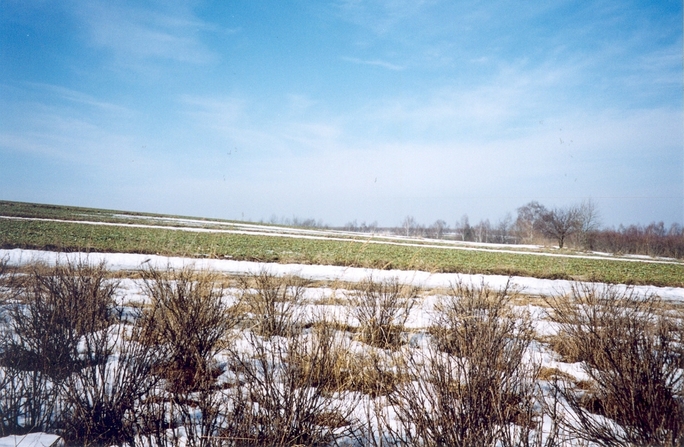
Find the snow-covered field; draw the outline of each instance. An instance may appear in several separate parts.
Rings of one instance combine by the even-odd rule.
[[[329,321],[335,321],[346,327],[357,327],[359,323],[349,309],[349,304],[334,298],[347,298],[354,293],[344,287],[370,279],[380,282],[396,280],[402,284],[418,287],[420,291],[419,300],[411,310],[404,324],[411,346],[423,344],[428,329],[436,323],[436,305],[444,296],[445,290],[458,283],[478,286],[483,285],[496,289],[502,288],[508,283],[521,298],[513,302],[513,310],[518,316],[530,316],[536,339],[528,346],[525,358],[543,368],[557,370],[579,381],[587,380],[588,376],[580,363],[567,363],[540,340],[556,334],[559,326],[549,320],[546,307],[533,300],[539,297],[561,296],[569,293],[573,285],[570,281],[486,275],[448,274],[415,271],[381,270],[318,265],[270,264],[242,261],[169,257],[150,255],[111,253],[59,253],[44,251],[15,249],[0,251],[0,259],[7,259],[12,266],[20,266],[38,262],[52,266],[77,261],[84,261],[90,264],[104,263],[110,271],[133,272],[148,268],[163,270],[190,267],[197,270],[210,271],[232,276],[241,276],[266,272],[278,276],[294,276],[323,283],[320,287],[309,287],[304,291],[303,299],[293,314],[298,321],[310,321],[324,316]],[[117,300],[121,306],[139,306],[149,301],[143,280],[125,277],[118,281]],[[616,291],[632,290],[640,296],[656,295],[675,306],[684,301],[684,288],[616,285]],[[57,440],[55,436],[34,434],[26,437],[0,437],[0,447],[13,445],[28,446],[46,446]],[[239,295],[239,290],[227,288],[225,299],[234,301]],[[364,350],[363,344],[353,341],[354,348]],[[247,342],[242,348],[248,352],[251,346]],[[359,418],[368,417],[364,412],[357,412]]]
[[[498,275],[473,275],[453,273],[434,273],[419,271],[385,270],[363,268],[317,265],[262,263],[245,261],[188,258],[151,255],[118,253],[62,253],[34,250],[13,249],[0,251],[0,259],[7,257],[11,265],[17,266],[34,262],[41,262],[50,265],[70,259],[82,259],[92,263],[105,263],[110,270],[137,270],[149,266],[159,269],[192,266],[197,269],[238,275],[258,272],[265,269],[276,276],[293,275],[312,280],[358,282],[371,277],[377,280],[396,279],[403,283],[427,289],[448,287],[455,282],[463,281],[479,285],[483,283],[494,288],[504,287],[510,277]],[[565,280],[553,280],[514,276],[510,278],[511,284],[521,293],[531,295],[547,295],[568,293],[572,282]],[[665,300],[684,301],[684,288],[644,286],[635,286],[634,290],[640,294],[656,294]]]

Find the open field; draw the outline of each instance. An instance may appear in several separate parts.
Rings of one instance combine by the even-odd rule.
[[[56,251],[117,252],[285,263],[316,264],[390,269],[511,275],[553,279],[566,279],[615,283],[680,287],[684,285],[684,263],[670,260],[634,259],[556,251],[528,246],[522,248],[459,243],[447,241],[402,238],[379,235],[363,235],[334,231],[311,230],[211,220],[180,218],[86,209],[0,202],[0,248],[46,249]]]
[[[257,445],[376,446],[502,445],[597,446],[605,435],[620,445],[641,445],[649,439],[659,445],[679,445],[684,436],[676,403],[683,390],[680,378],[684,289],[594,285],[555,280],[394,271],[125,254],[95,254],[0,250],[0,445],[23,440],[13,436],[35,431],[61,435],[69,445],[190,445],[240,447]],[[640,395],[637,407],[626,405],[634,392]]]
[[[165,216],[23,205],[0,217],[0,445],[23,445],[25,433],[39,431],[50,443],[58,433],[69,445],[186,445],[240,447],[260,445],[429,446],[451,445],[516,446],[680,445],[684,440],[683,384],[684,264],[664,259],[630,259],[528,246],[520,248],[379,236]]]

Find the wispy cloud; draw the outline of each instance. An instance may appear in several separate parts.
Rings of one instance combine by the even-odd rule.
[[[47,96],[52,95],[60,100],[64,100],[70,102],[92,107],[104,111],[123,115],[132,116],[135,112],[128,108],[112,102],[104,101],[93,96],[76,90],[57,85],[41,83],[26,82],[25,85],[34,91],[38,90],[44,92]]]
[[[397,71],[405,70],[407,68],[404,66],[398,65],[388,62],[381,60],[365,60],[357,58],[349,57],[342,57],[341,59],[345,61],[357,64],[364,65],[376,66],[387,69]]]
[[[86,24],[90,43],[95,47],[110,51],[118,62],[127,65],[134,65],[147,60],[164,60],[196,64],[205,64],[217,59],[217,55],[199,40],[199,31],[215,31],[216,27],[193,16],[192,12],[185,8],[174,8],[158,9],[125,6],[114,2],[94,1],[78,5],[77,14]]]
[[[338,9],[343,17],[348,20],[359,25],[370,29],[378,35],[383,35],[394,30],[398,25],[405,21],[414,18],[427,5],[435,2],[423,0],[373,0],[369,1],[349,0],[343,0],[337,3]]]

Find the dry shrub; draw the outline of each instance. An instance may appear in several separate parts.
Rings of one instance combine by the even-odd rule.
[[[583,366],[592,383],[588,390],[578,391],[566,382],[558,387],[572,412],[568,412],[567,427],[578,438],[604,446],[647,445],[672,446],[684,444],[684,354],[682,346],[683,327],[681,321],[661,311],[660,300],[655,296],[638,296],[632,288],[584,284],[573,284],[570,299],[558,297],[549,300],[553,320],[561,325],[560,336],[568,339],[580,358],[584,362]]]
[[[142,398],[155,383],[149,371],[154,363],[154,353],[135,341],[137,336],[118,320],[121,314],[113,299],[117,283],[109,280],[105,264],[91,265],[84,259],[67,261],[52,268],[33,265],[18,291],[19,302],[8,310],[8,326],[2,339],[3,391],[0,395],[0,410],[3,434],[22,433],[39,430],[57,432],[71,445],[107,445],[133,442]]]
[[[325,392],[332,393],[345,389],[350,379],[349,372],[356,358],[349,350],[348,339],[338,332],[334,324],[327,322],[325,319],[316,323],[305,336],[304,343],[310,345],[302,350],[294,350],[288,353],[287,363],[298,372],[303,386],[317,387]]]
[[[355,391],[375,397],[385,395],[394,390],[400,378],[393,369],[393,358],[371,349],[361,352],[352,352],[347,334],[339,332],[336,324],[323,319],[314,324],[307,341],[317,347],[288,360],[299,368],[309,386],[316,386],[329,393]],[[312,383],[312,378],[319,378]]]
[[[335,336],[324,329],[310,336],[276,337],[265,339],[254,334],[247,335],[253,352],[249,354],[233,352],[233,369],[241,386],[236,389],[231,414],[226,419],[227,423],[221,433],[221,437],[227,445],[239,446],[244,445],[291,446],[296,445],[319,446],[329,445],[337,440],[349,435],[354,427],[350,418],[354,405],[351,393],[339,392],[331,396],[331,391],[337,387],[336,376],[328,374],[338,362],[337,356],[341,348]]]
[[[393,433],[399,443],[407,445],[436,446],[445,445],[482,446],[515,446],[541,443],[541,416],[538,404],[538,389],[535,383],[539,367],[522,358],[532,339],[532,331],[529,320],[512,313],[509,307],[508,287],[496,290],[457,283],[438,308],[440,314],[432,330],[432,344],[425,349],[411,350],[403,367],[411,381],[401,382],[396,392],[389,395],[401,425],[401,433]]]
[[[145,400],[158,383],[158,379],[152,374],[154,366],[160,361],[161,352],[142,342],[147,336],[144,328],[127,326],[123,324],[113,324],[103,330],[87,333],[83,338],[82,342],[85,347],[81,355],[85,360],[85,366],[67,378],[63,386],[62,397],[64,407],[60,416],[61,435],[69,445],[88,446],[135,444],[136,437],[140,432],[143,415],[145,411]]]
[[[576,363],[586,360],[583,356],[584,354],[580,345],[577,344],[575,338],[569,337],[562,333],[553,335],[544,338],[544,340],[552,350],[560,356],[560,360],[567,363]]]
[[[14,273],[9,264],[9,256],[0,257],[0,306],[2,306],[11,299],[14,290],[13,283]],[[2,315],[3,311],[0,307],[0,322],[2,322]]]
[[[140,327],[146,327],[147,343],[156,345],[158,349],[165,351],[167,359],[158,367],[158,371],[168,382],[170,390],[178,392],[198,390],[210,378],[210,382],[223,372],[214,363],[214,356],[226,345],[228,333],[239,321],[235,308],[224,301],[224,291],[221,277],[209,272],[197,272],[190,268],[164,271],[149,268],[143,272],[145,294],[149,297],[151,304],[143,313],[140,323]]]
[[[305,289],[310,282],[300,278],[291,276],[280,277],[270,273],[266,269],[241,279],[240,286],[242,290],[241,307],[249,313],[253,322],[252,330],[260,335],[269,337],[291,335],[297,328],[293,321],[295,308],[302,302]]]
[[[402,333],[410,312],[415,303],[418,290],[417,288],[400,284],[397,278],[384,281],[375,281],[371,277],[359,284],[358,289],[352,295],[350,301],[351,308],[350,312],[351,316],[359,321],[359,337],[363,342],[375,347],[386,348],[396,347],[402,343]]]
[[[107,281],[105,264],[93,266],[81,259],[57,265],[51,269],[38,265],[33,266],[30,276],[19,293],[20,304],[14,306],[8,310],[9,327],[14,336],[6,340],[0,360],[3,365],[29,371],[39,371],[58,381],[63,379],[83,365],[79,356],[79,342],[84,335],[107,328],[114,318],[114,293],[117,286],[115,282]]]
[[[107,280],[107,272],[104,264],[90,265],[83,259],[67,261],[52,268],[33,264],[24,280],[13,285],[18,288],[13,292],[17,301],[7,307],[5,314],[6,322],[0,342],[0,364],[3,368],[4,391],[0,394],[0,413],[3,434],[23,433],[36,430],[48,430],[57,427],[62,403],[60,392],[67,378],[93,362],[100,362],[102,359],[84,356],[80,345],[84,336],[106,329],[115,318],[113,296],[117,284]]]

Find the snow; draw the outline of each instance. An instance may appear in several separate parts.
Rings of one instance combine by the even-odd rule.
[[[548,296],[568,293],[573,285],[572,281],[488,275],[449,274],[418,271],[384,270],[323,265],[279,264],[229,260],[203,259],[136,254],[110,253],[62,253],[34,250],[0,250],[0,259],[7,258],[10,264],[17,266],[40,262],[50,265],[72,261],[86,261],[93,264],[104,262],[109,270],[127,271],[150,267],[160,269],[189,267],[229,274],[241,275],[267,271],[278,276],[293,275],[311,280],[350,283],[362,281],[371,277],[377,281],[396,279],[402,283],[424,289],[409,314],[405,325],[409,342],[402,350],[429,347],[430,335],[424,330],[434,323],[437,303],[444,298],[442,289],[458,282],[476,285],[484,284],[496,288],[502,288],[508,283],[520,293],[535,296]],[[305,287],[302,303],[294,309],[294,319],[301,321],[319,320],[324,317],[350,326],[358,326],[358,322],[343,301],[354,292],[333,286]],[[568,363],[560,361],[560,356],[538,341],[533,341],[526,354],[527,360],[545,367],[556,369],[579,380],[589,379],[581,363]],[[118,305],[130,307],[131,319],[135,313],[134,304],[148,302],[142,279],[123,278],[116,279],[118,286],[116,294]],[[514,311],[520,315],[529,315],[538,338],[558,334],[558,325],[547,319],[547,309],[531,304],[514,306]],[[268,345],[275,343],[288,343],[287,339],[276,337],[265,339],[245,330],[235,329],[233,349],[247,357],[254,356],[254,341]],[[21,446],[47,447],[62,441],[58,436],[41,433],[0,438],[0,447]],[[638,294],[656,294],[665,300],[684,301],[684,288],[637,286],[633,290]],[[386,353],[349,337],[347,346],[350,352],[362,355],[373,353],[382,358]],[[365,402],[356,408],[359,419],[367,419],[365,405],[382,405],[383,399],[379,397],[375,402],[364,396]],[[235,300],[241,290],[230,288],[224,290],[225,300]],[[227,362],[226,353],[221,353],[216,357],[219,362]],[[357,402],[351,394],[348,402]],[[224,378],[234,373],[226,370]],[[622,289],[629,286],[617,285]],[[388,417],[392,419],[390,408]]]
[[[0,438],[0,447],[46,447],[62,445],[61,439],[58,435],[43,433],[32,433],[24,435],[13,435]]]
[[[446,273],[433,273],[421,271],[385,270],[324,265],[282,264],[216,259],[200,259],[124,253],[63,253],[35,250],[13,249],[0,251],[0,258],[7,257],[11,265],[22,265],[34,262],[41,262],[51,265],[69,260],[85,259],[92,263],[105,262],[110,270],[138,270],[147,266],[161,269],[191,266],[196,269],[209,270],[236,275],[255,273],[265,270],[279,276],[294,275],[312,280],[358,282],[372,277],[378,281],[396,279],[405,284],[418,286],[426,289],[447,287],[460,281],[476,285],[483,283],[493,288],[503,288],[509,280],[509,276],[493,275]],[[535,295],[556,295],[569,293],[573,282],[566,280],[554,280],[515,276],[510,278],[511,284],[522,294]],[[645,286],[633,286],[635,293],[641,295],[655,294],[665,300],[684,301],[684,288]],[[618,285],[619,288],[626,289],[627,285]]]

